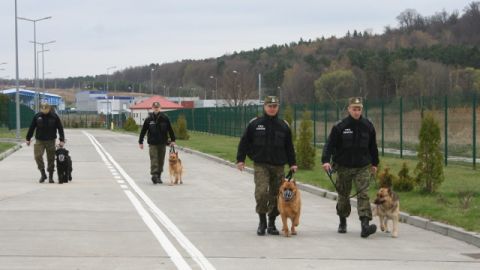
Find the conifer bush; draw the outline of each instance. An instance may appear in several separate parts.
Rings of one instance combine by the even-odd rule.
[[[131,117],[128,117],[124,125],[124,130],[133,132],[137,132],[139,128],[134,119],[130,116]]]
[[[313,134],[313,124],[311,118],[311,114],[309,111],[305,111],[303,114],[299,132],[298,139],[296,143],[297,159],[298,166],[303,169],[313,169],[315,162],[315,149],[312,144]]]
[[[178,118],[176,122],[172,127],[172,128],[174,131],[176,138],[182,140],[188,140],[189,138],[189,136],[187,128],[187,121],[185,115],[181,114]]]
[[[415,183],[415,179],[411,176],[409,174],[409,169],[406,163],[407,162],[404,162],[401,169],[398,173],[398,178],[395,179],[397,180],[393,182],[393,189],[397,191],[409,191],[413,190]]]
[[[423,119],[419,135],[419,145],[417,151],[417,156],[418,162],[415,169],[416,179],[419,186],[425,191],[429,193],[432,193],[436,191],[444,180],[443,163],[443,156],[440,150],[441,137],[440,134],[440,128],[438,122],[436,121],[431,113],[427,113]]]

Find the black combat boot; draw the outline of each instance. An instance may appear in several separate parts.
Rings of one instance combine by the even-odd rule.
[[[271,235],[279,235],[279,231],[276,229],[275,222],[276,216],[269,216],[268,222],[267,233]]]
[[[42,169],[41,171],[40,169],[41,175],[41,176],[39,180],[39,183],[43,183],[47,178],[47,177],[46,173],[44,169]]]
[[[151,177],[151,182],[152,180],[153,184],[157,184],[158,180],[158,176],[155,174],[154,173]]]
[[[163,183],[161,179],[161,174],[162,173],[158,174],[157,178],[157,182],[158,184],[162,184]]]
[[[265,231],[267,227],[266,214],[258,214],[259,216],[259,225],[257,231],[257,235],[261,236],[264,235],[265,235]]]
[[[346,218],[344,217],[340,217],[340,223],[338,229],[338,233],[346,233],[347,231],[347,227]]]
[[[49,171],[49,178],[48,176],[49,183],[54,183],[53,176],[54,171],[53,173],[53,171]]]
[[[369,225],[369,218],[367,217],[362,217],[360,218],[361,222],[361,237],[364,238],[368,237],[370,235],[375,233],[377,229],[376,225],[372,224],[373,225]]]

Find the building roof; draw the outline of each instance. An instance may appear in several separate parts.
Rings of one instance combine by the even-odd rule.
[[[47,92],[37,91],[44,96],[54,97],[57,98],[61,98],[61,96],[54,94],[52,94]],[[0,91],[0,93],[5,94],[11,94],[16,92],[16,88],[12,88],[6,90]],[[35,94],[35,91],[23,89],[19,89],[19,93],[22,94]]]
[[[161,96],[153,96],[138,103],[134,105],[130,106],[130,109],[151,109],[152,107],[153,102],[159,102],[161,106],[162,109],[181,109],[184,107],[176,103],[172,102]]]

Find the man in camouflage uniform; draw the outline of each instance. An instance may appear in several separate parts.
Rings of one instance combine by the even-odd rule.
[[[53,176],[55,165],[54,163],[55,159],[55,143],[57,136],[57,129],[59,136],[59,143],[60,147],[63,147],[65,140],[63,127],[60,119],[48,103],[42,103],[40,107],[40,112],[34,116],[26,136],[26,145],[29,146],[35,130],[34,158],[41,173],[41,176],[38,182],[42,183],[47,179],[43,157],[45,150],[47,154],[47,169],[49,173],[49,183],[54,183]]]
[[[264,102],[264,115],[251,120],[246,129],[239,143],[237,154],[237,168],[242,171],[245,166],[245,160],[247,156],[254,161],[254,176],[255,188],[256,210],[260,220],[256,235],[265,235],[265,230],[272,235],[280,234],[275,225],[275,220],[279,213],[277,207],[277,197],[281,181],[284,176],[284,165],[288,163],[291,170],[296,171],[297,169],[294,148],[292,140],[292,134],[287,122],[278,118],[279,104],[278,98],[273,96],[267,96]],[[266,218],[268,213],[268,227]]]
[[[140,149],[143,149],[144,136],[147,134],[148,139],[147,140],[149,147],[149,154],[151,163],[150,166],[151,180],[153,184],[162,183],[161,176],[163,170],[166,150],[166,146],[168,143],[168,135],[171,141],[170,144],[175,146],[175,136],[168,116],[160,112],[161,107],[159,102],[153,102],[152,107],[153,112],[149,113],[149,116],[145,119],[139,138],[139,145]]]
[[[359,217],[361,221],[361,237],[365,238],[376,232],[376,225],[368,225],[372,217],[372,213],[368,194],[368,190],[370,175],[376,173],[379,162],[375,128],[371,122],[362,116],[362,112],[363,106],[361,97],[349,98],[348,116],[333,127],[329,136],[328,140],[323,149],[322,160],[324,170],[328,172],[332,171],[331,159],[333,159],[333,166],[338,173],[336,188],[338,193],[338,199],[336,208],[340,221],[338,229],[338,233],[347,233],[347,227],[346,218],[350,215],[351,209],[349,196],[351,191],[353,181],[359,194],[357,196],[357,208]]]

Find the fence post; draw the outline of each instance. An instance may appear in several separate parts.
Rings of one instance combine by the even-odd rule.
[[[400,158],[403,158],[403,97],[400,97]]]
[[[297,128],[296,130],[297,115],[297,106],[295,103],[293,107],[294,107],[294,135],[296,139],[296,134]]]
[[[472,127],[472,142],[473,164],[473,168],[476,169],[476,106],[477,106],[476,102],[477,96],[475,92],[474,92],[473,96],[472,107],[473,129]]]
[[[328,138],[327,131],[328,133],[327,128],[327,123],[328,119],[327,112],[327,105],[328,107],[327,103],[325,103],[323,104],[324,108],[324,143],[327,143]]]
[[[446,167],[448,164],[448,99],[447,95],[445,95],[444,100],[444,110],[445,108],[444,115],[444,152],[445,150],[444,157],[444,163]]]
[[[340,119],[340,115],[339,111],[338,102],[336,105],[336,121],[339,121]]]
[[[316,147],[316,104],[314,101],[313,106],[313,143],[315,149]]]
[[[365,118],[368,118],[368,100],[365,99],[364,106],[365,114]]]
[[[384,156],[384,132],[385,128],[384,117],[384,99],[382,99],[381,102],[381,148],[382,156]]]

